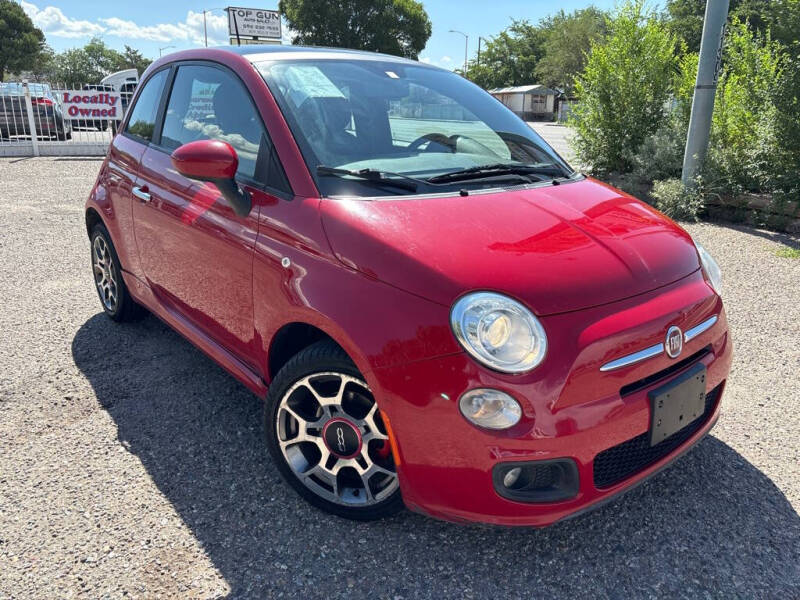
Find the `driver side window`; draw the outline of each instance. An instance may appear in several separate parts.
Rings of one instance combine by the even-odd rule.
[[[210,139],[228,142],[236,151],[240,160],[237,174],[251,179],[255,178],[260,156],[269,150],[265,131],[250,97],[239,81],[232,75],[220,68],[197,65],[185,65],[178,68],[171,91],[165,115],[160,144],[170,150],[192,141]]]

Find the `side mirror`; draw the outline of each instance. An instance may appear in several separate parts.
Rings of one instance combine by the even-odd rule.
[[[248,215],[252,206],[250,197],[248,193],[240,190],[234,179],[238,166],[238,157],[236,152],[230,144],[217,140],[198,140],[183,145],[176,149],[171,155],[172,164],[178,172],[186,177],[201,181],[206,181],[214,183],[238,216],[243,217]]]

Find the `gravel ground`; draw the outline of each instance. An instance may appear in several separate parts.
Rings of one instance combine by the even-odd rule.
[[[571,145],[570,140],[574,132],[571,128],[559,123],[545,122],[528,122],[528,125],[548,142],[553,149],[572,166],[577,168],[578,162],[573,149]]]
[[[800,352],[800,261],[775,256],[781,246],[799,246],[799,239],[742,227],[700,224],[688,228],[718,259],[725,273],[728,315],[737,348],[720,422],[712,434],[669,469],[601,510],[542,530],[514,530],[447,524],[407,512],[385,522],[358,524],[330,517],[309,507],[281,482],[261,443],[260,401],[194,348],[151,316],[135,325],[114,325],[102,315],[91,281],[82,206],[100,164],[97,160],[1,159],[0,164],[0,326],[2,330],[0,385],[0,598],[188,598],[245,597],[351,598],[696,598],[800,598],[800,420],[797,409]]]

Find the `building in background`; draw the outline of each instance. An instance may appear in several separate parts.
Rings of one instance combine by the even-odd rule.
[[[554,120],[556,111],[556,99],[560,92],[539,84],[492,89],[488,92],[522,118],[526,120]]]

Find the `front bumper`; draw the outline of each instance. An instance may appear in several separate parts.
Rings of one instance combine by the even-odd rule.
[[[720,400],[731,361],[732,351],[723,305],[698,272],[682,281],[652,293],[595,308],[541,318],[551,342],[550,354],[534,372],[520,376],[498,374],[478,365],[465,353],[372,371],[369,379],[390,421],[397,444],[399,479],[407,507],[446,520],[483,522],[501,525],[545,526],[605,502],[664,467],[709,432],[719,414]],[[648,392],[700,362],[707,368],[706,389],[710,399],[705,414],[680,432],[680,437],[658,455],[646,455],[631,470],[614,473],[614,448],[635,449],[637,438],[648,432],[650,419]],[[493,468],[504,463],[553,460],[563,458],[576,462],[579,479],[577,494],[568,500],[542,503],[519,502],[502,496],[494,489]],[[494,387],[515,396],[523,408],[523,420],[508,431],[490,432],[474,427],[461,416],[457,406],[460,395],[474,387]],[[673,360],[664,355],[610,372],[600,372],[600,366],[617,357],[662,341],[669,326],[676,325],[684,331],[717,314],[716,324],[686,344],[680,358]],[[597,474],[598,465],[606,469],[605,479]]]

